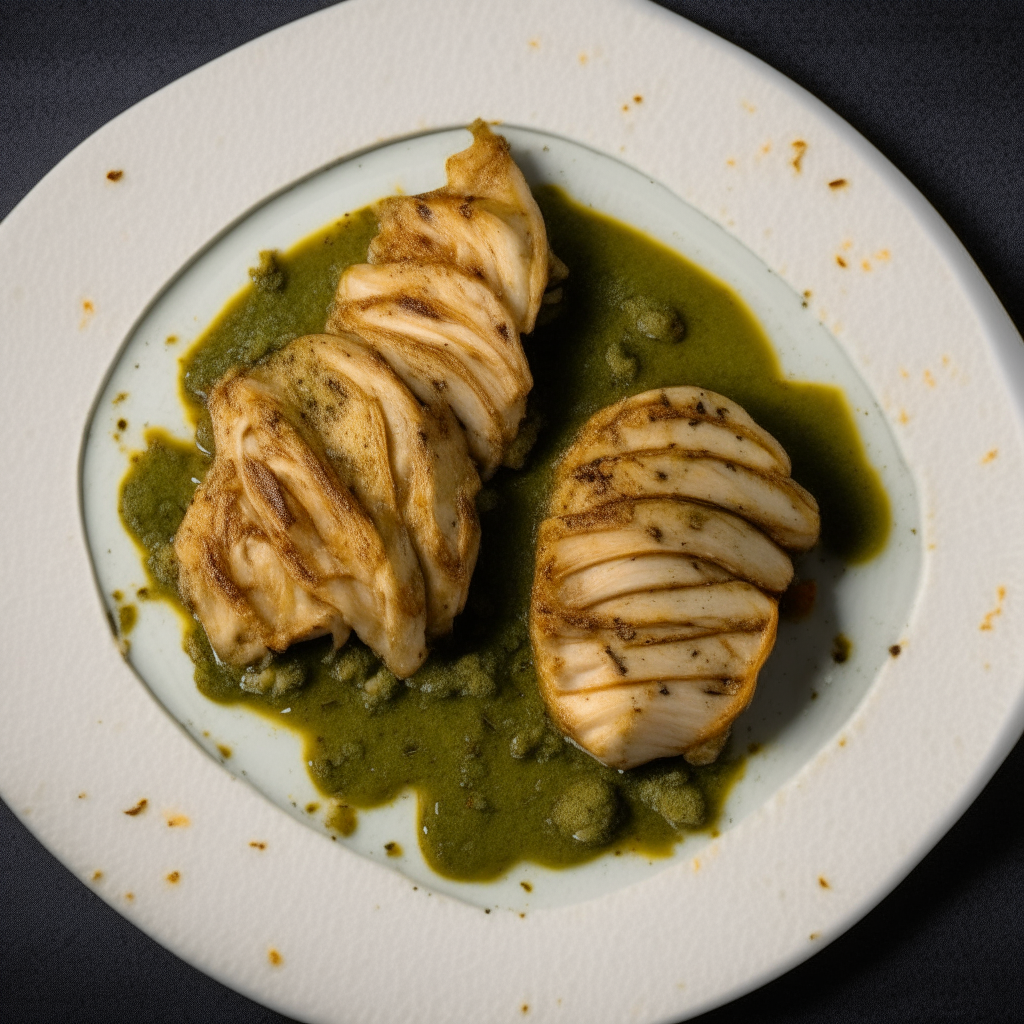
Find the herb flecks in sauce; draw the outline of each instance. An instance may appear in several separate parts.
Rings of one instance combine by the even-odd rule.
[[[267,665],[243,671],[217,663],[201,628],[193,625],[185,639],[199,689],[212,700],[246,705],[303,734],[310,771],[320,791],[338,801],[325,823],[343,836],[357,828],[357,809],[379,806],[410,787],[418,791],[420,844],[429,863],[444,876],[480,880],[494,878],[523,859],[557,867],[580,863],[609,850],[667,854],[689,828],[710,828],[743,762],[728,761],[696,769],[674,758],[622,773],[605,767],[563,740],[544,715],[526,629],[536,525],[544,515],[553,464],[593,412],[627,395],[661,386],[690,383],[729,395],[781,441],[793,459],[794,477],[815,495],[821,505],[824,543],[849,561],[868,559],[885,545],[890,509],[877,474],[867,461],[845,396],[833,387],[784,381],[771,344],[738,297],[704,271],[634,230],[575,204],[555,187],[538,193],[552,245],[572,270],[558,305],[545,306],[536,332],[523,341],[536,382],[520,446],[478,497],[484,540],[465,611],[414,677],[400,682],[355,638],[334,654],[327,639],[299,645]],[[278,291],[248,287],[236,296],[182,360],[182,392],[197,424],[197,448],[152,430],[122,485],[120,511],[125,524],[143,547],[155,594],[174,598],[174,566],[169,544],[213,449],[201,401],[212,385],[232,364],[253,362],[298,336],[323,330],[339,275],[347,264],[362,261],[377,227],[371,211],[359,211],[273,259],[285,282]]]

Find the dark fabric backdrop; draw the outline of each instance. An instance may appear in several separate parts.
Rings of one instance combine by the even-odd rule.
[[[961,238],[1019,327],[1024,332],[1024,2],[780,0],[672,0],[665,5],[762,58],[825,101],[880,149],[914,182]],[[702,1024],[781,1022],[1006,1022],[1024,1020],[1024,743],[1019,744],[974,806],[898,889],[853,929],[802,966],[753,994],[700,1018]],[[114,115],[188,71],[252,38],[326,5],[316,0],[155,0],[29,3],[0,0],[0,217],[4,216],[56,162]],[[206,978],[154,943],[112,911],[46,852],[0,803],[0,1019],[8,1021],[267,1023],[286,1020]],[[9,495],[25,482],[5,481]]]

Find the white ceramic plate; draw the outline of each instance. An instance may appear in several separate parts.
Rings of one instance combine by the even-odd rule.
[[[1015,644],[1024,559],[1010,527],[1022,510],[1018,337],[952,234],[888,164],[818,103],[751,58],[655,7],[625,2],[519,6],[514,13],[475,3],[437,5],[353,0],[236,51],[132,109],[84,144],[43,181],[0,229],[3,324],[24,342],[12,355],[23,389],[5,408],[7,479],[34,481],[16,506],[3,542],[9,581],[2,628],[10,658],[0,722],[2,796],[57,855],[123,913],[181,956],[241,991],[302,1019],[524,1019],[651,1020],[675,1020],[737,995],[801,960],[876,903],[964,809],[1020,732],[1024,658]],[[836,603],[866,654],[813,711],[792,719],[728,809],[734,826],[700,853],[689,841],[668,865],[589,869],[545,878],[536,903],[522,908],[500,887],[447,887],[403,864],[419,885],[299,824],[213,762],[166,714],[118,654],[105,623],[80,525],[84,510],[104,591],[130,564],[102,558],[103,475],[77,462],[93,403],[104,439],[107,377],[126,340],[124,373],[162,316],[208,317],[239,284],[254,247],[286,244],[346,209],[417,178],[462,143],[461,133],[431,134],[480,116],[502,119],[537,180],[564,180],[577,195],[664,238],[734,284],[766,324],[791,374],[841,382],[864,416],[866,441],[896,504],[895,538],[884,558],[841,580]],[[139,668],[169,709],[204,738],[184,690],[154,662]],[[338,211],[316,205],[348,175],[354,191]],[[319,174],[267,204],[266,199],[353,152],[369,154]],[[279,774],[268,770],[261,788],[288,808]],[[56,642],[39,641],[39,622],[60,623]],[[806,289],[827,332],[795,300]],[[202,265],[207,292],[187,292]],[[145,796],[148,808],[133,818],[121,813]],[[904,647],[898,661],[883,654],[894,639]]]

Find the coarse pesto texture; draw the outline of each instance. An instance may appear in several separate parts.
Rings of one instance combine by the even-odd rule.
[[[667,854],[689,829],[712,828],[728,788],[743,768],[739,758],[696,769],[672,758],[626,772],[606,768],[564,741],[548,720],[538,691],[526,626],[536,526],[544,515],[552,468],[584,422],[603,406],[652,387],[686,384],[708,387],[737,400],[788,448],[796,476],[822,505],[823,542],[849,561],[866,559],[883,547],[889,528],[889,505],[877,474],[867,462],[846,398],[833,387],[785,382],[768,340],[736,294],[686,260],[624,225],[580,207],[554,187],[538,193],[553,248],[571,269],[559,303],[543,307],[536,332],[523,341],[536,382],[518,445],[509,461],[479,494],[483,542],[465,611],[414,677],[399,681],[355,638],[335,653],[327,639],[298,645],[266,665],[241,670],[218,664],[198,624],[185,637],[199,687],[210,699],[247,705],[282,722],[279,712],[288,706],[287,725],[304,735],[311,775],[322,792],[337,799],[326,820],[344,835],[358,827],[358,809],[380,805],[410,786],[419,794],[420,844],[428,862],[442,875],[469,880],[493,879],[521,860],[566,867],[612,850]],[[169,542],[208,463],[212,440],[201,402],[215,380],[231,365],[253,362],[297,336],[322,330],[340,271],[363,259],[376,226],[371,212],[362,210],[284,253],[262,254],[251,285],[234,298],[182,361],[182,390],[198,424],[196,447],[152,431],[146,451],[135,456],[121,491],[121,516],[144,550],[155,594],[174,597],[174,567]]]

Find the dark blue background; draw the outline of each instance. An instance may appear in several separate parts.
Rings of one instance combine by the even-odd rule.
[[[873,142],[926,196],[961,238],[1019,327],[1024,332],[1024,2],[773,0],[714,2],[675,0],[664,4],[765,60],[822,99]],[[701,1024],[848,1021],[854,1022],[1024,1021],[1024,744],[1019,744],[974,806],[902,885],[862,922],[803,966],[740,1001],[700,1018]],[[0,217],[4,216],[56,162],[106,121],[152,92],[229,49],[325,5],[315,0],[260,0],[21,3],[0,0]],[[128,924],[53,859],[0,803],[0,1019],[5,1021],[142,1022],[256,1022],[285,1021],[185,965]],[[10,496],[25,482],[5,481]]]

